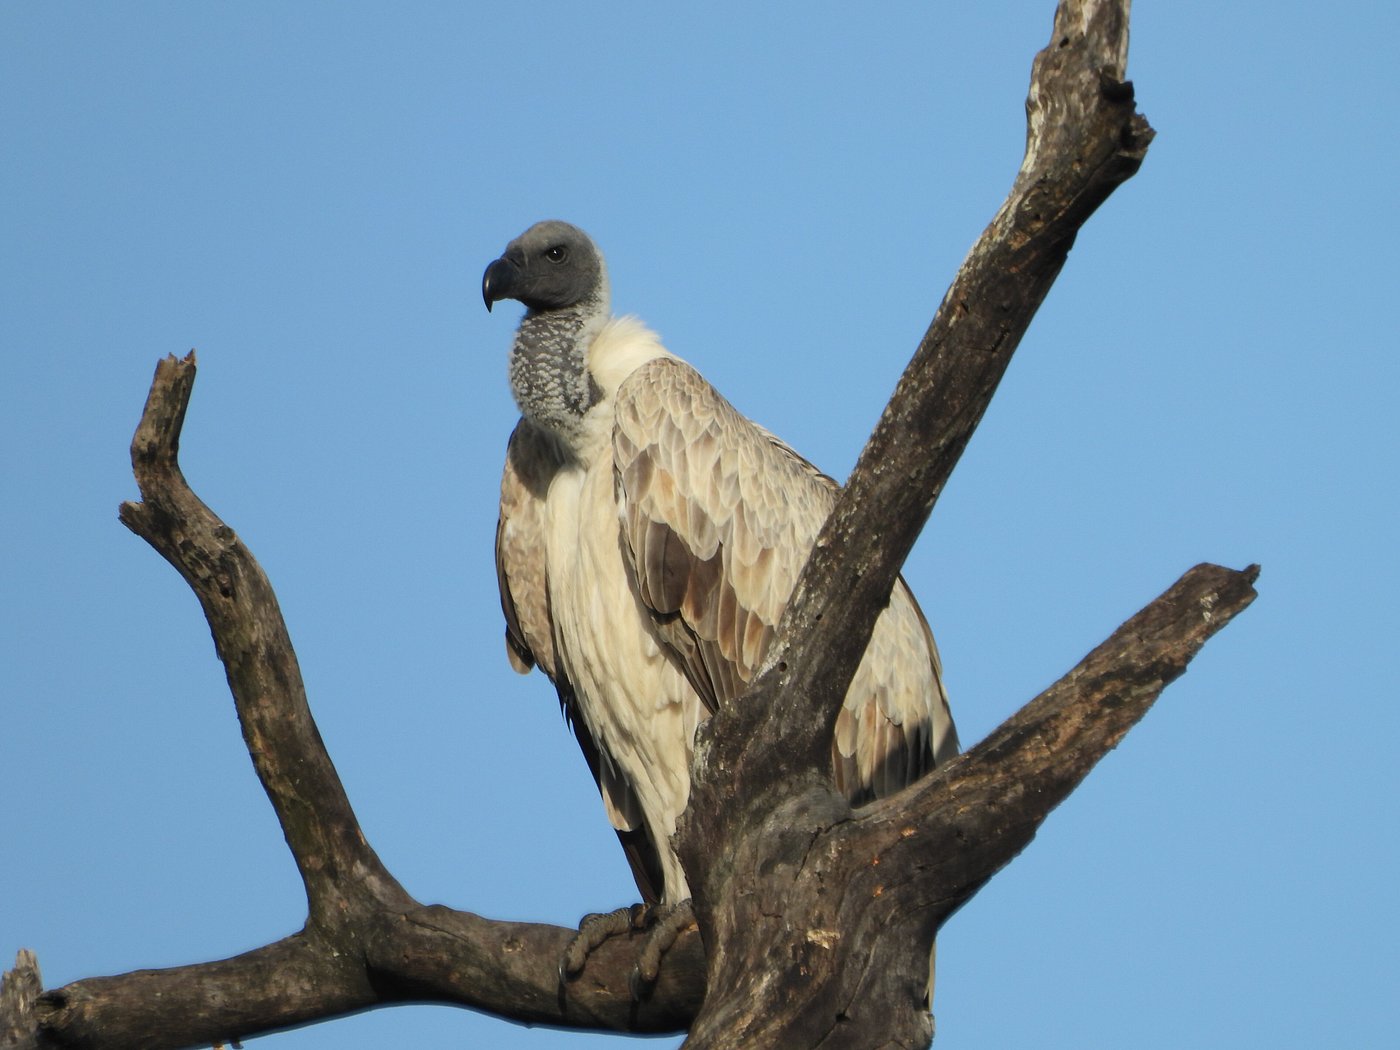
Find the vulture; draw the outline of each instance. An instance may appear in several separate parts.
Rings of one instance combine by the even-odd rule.
[[[709,383],[633,316],[613,317],[604,257],[584,231],[561,221],[545,221],[526,229],[483,273],[484,304],[513,298],[526,308],[509,352],[509,380],[521,416],[509,441],[502,480],[496,558],[508,657],[521,674],[537,665],[552,682],[599,788],[607,816],[620,838],[645,904],[675,907],[691,895],[670,840],[687,800],[695,728],[720,706],[739,697],[760,665],[782,613],[837,494],[837,485],[785,443],[738,412]],[[897,581],[835,723],[831,768],[835,785],[856,805],[893,793],[958,752],[958,744],[933,635],[905,581]]]

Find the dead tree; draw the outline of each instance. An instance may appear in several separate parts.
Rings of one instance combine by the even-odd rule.
[[[158,1049],[207,1045],[403,1001],[456,1003],[526,1023],[632,1032],[690,1031],[687,1048],[924,1046],[933,1034],[922,1000],[929,946],[938,927],[1026,846],[1046,816],[1139,719],[1206,641],[1252,601],[1257,570],[1196,566],[975,748],[900,794],[853,811],[831,785],[828,755],[834,718],[891,584],[1084,221],[1142,162],[1153,132],[1136,110],[1126,69],[1128,0],[1063,0],[1056,13],[1052,39],[1033,62],[1025,159],[1006,200],[959,270],[816,545],[764,667],[745,698],[720,710],[700,731],[689,806],[677,840],[695,898],[699,931],[681,936],[650,995],[636,1002],[627,987],[639,942],[615,938],[593,955],[582,978],[560,986],[558,963],[573,930],[497,920],[415,901],[385,868],[363,835],[311,716],[294,652],[271,586],[246,546],[187,486],[177,462],[179,436],[195,374],[194,355],[160,362],[131,450],[141,501],[122,505],[120,519],[172,563],[199,598],[215,639],[252,761],[299,867],[309,903],[305,928],[277,942],[224,961],[87,979],[43,993],[34,956],[22,951],[0,994],[0,1046]]]

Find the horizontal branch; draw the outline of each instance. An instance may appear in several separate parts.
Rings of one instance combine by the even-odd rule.
[[[704,960],[698,936],[690,931],[676,946],[657,985],[645,1003],[633,1002],[628,982],[636,962],[636,942],[620,939],[606,943],[591,957],[586,977],[560,986],[557,964],[577,931],[550,925],[496,921],[443,907],[415,905],[399,913],[383,912],[356,923],[357,951],[352,953],[311,929],[227,960],[86,979],[37,995],[37,964],[27,969],[23,959],[5,979],[5,988],[29,987],[28,1009],[11,1024],[0,1007],[0,1047],[10,1050],[57,1046],[79,1050],[170,1050],[223,1043],[398,1003],[428,1002],[469,1007],[527,1024],[638,1033],[673,1033],[685,1029],[704,996]]]
[[[364,979],[356,989],[347,965],[336,966],[334,956],[304,932],[227,960],[158,970],[141,970],[117,976],[86,979],[41,995],[35,1009],[37,1028],[45,1044],[80,1049],[209,1046],[233,1040],[246,1033],[284,1029],[323,1016],[339,1016],[353,1011],[365,1001]]]

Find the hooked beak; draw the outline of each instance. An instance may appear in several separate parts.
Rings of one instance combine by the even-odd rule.
[[[518,274],[517,267],[504,256],[492,262],[485,270],[482,282],[482,294],[486,307],[489,313],[494,302],[514,297],[514,287]]]

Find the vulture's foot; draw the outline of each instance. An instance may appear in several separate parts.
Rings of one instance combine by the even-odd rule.
[[[682,932],[696,923],[691,900],[688,898],[673,905],[654,907],[650,916],[651,924],[645,938],[635,967],[629,979],[629,987],[634,1001],[640,1001],[648,995],[656,983],[662,960],[672,947]]]
[[[691,901],[687,899],[673,905],[657,905],[637,904],[610,912],[589,914],[581,920],[578,932],[567,946],[560,965],[561,981],[567,982],[581,973],[593,952],[609,938],[646,931],[637,962],[629,978],[629,988],[634,1000],[640,1001],[648,995],[657,981],[662,961],[682,932],[696,924]]]
[[[580,923],[578,932],[569,943],[560,964],[560,976],[562,981],[568,981],[581,973],[592,953],[609,938],[642,930],[652,922],[653,907],[639,903],[606,913],[593,913],[584,916]]]

